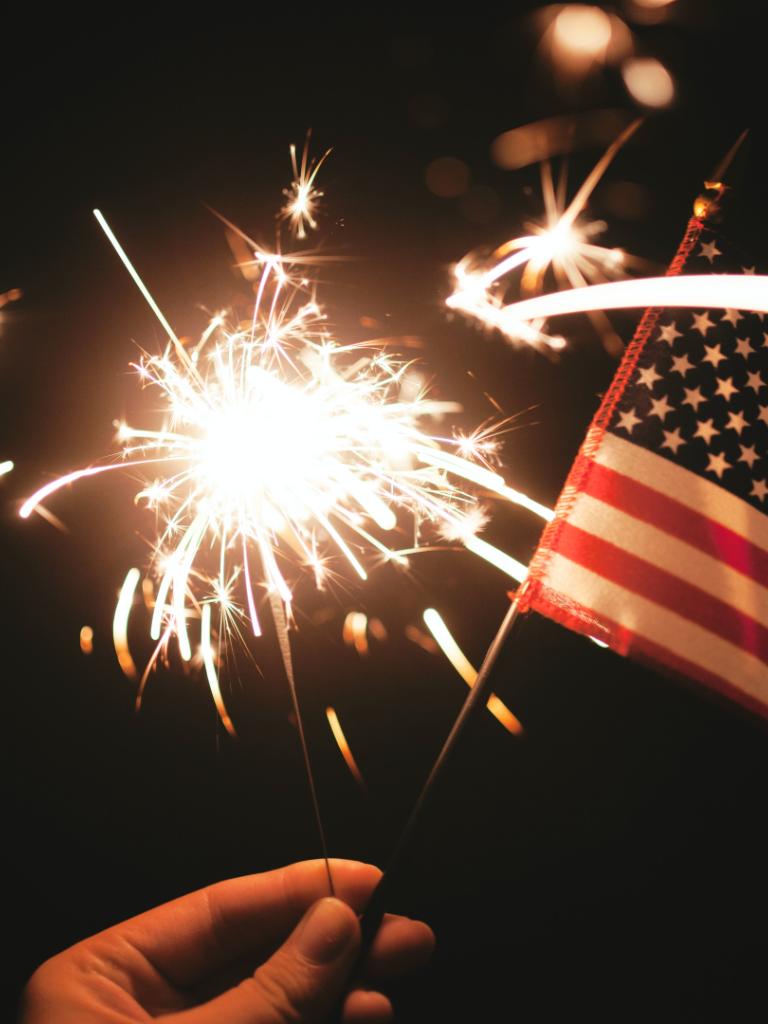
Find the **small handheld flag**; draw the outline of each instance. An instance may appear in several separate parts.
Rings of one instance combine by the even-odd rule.
[[[518,599],[522,610],[534,610],[600,640],[621,654],[639,658],[698,681],[761,713],[768,715],[768,332],[764,316],[745,310],[647,310],[571,468],[552,521],[544,532]],[[725,186],[708,184],[709,203],[698,202],[669,273],[755,273],[719,223],[713,193]]]

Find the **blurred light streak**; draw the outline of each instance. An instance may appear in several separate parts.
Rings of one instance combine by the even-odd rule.
[[[85,655],[90,655],[93,651],[93,639],[94,633],[92,627],[85,625],[81,628],[79,635],[79,641],[81,652]]]
[[[326,714],[329,725],[340,751],[351,773],[360,786],[364,789],[366,788],[364,780],[341,726],[336,712],[333,707],[329,706],[326,709]]]
[[[138,673],[128,645],[128,623],[133,604],[135,592],[141,576],[140,570],[133,568],[128,571],[120,591],[113,619],[113,642],[119,664],[125,675],[130,679],[138,680]]]
[[[608,146],[633,118],[628,112],[614,109],[604,109],[579,114],[554,116],[508,130],[498,136],[491,145],[492,160],[504,170],[515,170],[581,149],[596,146]]]
[[[353,646],[359,655],[364,656],[369,653],[369,647],[367,638],[368,620],[366,613],[353,611],[348,613],[345,619],[342,634],[344,642],[349,646]]]
[[[441,650],[463,680],[472,688],[477,678],[477,671],[464,654],[437,610],[429,607],[423,614],[424,621]],[[523,731],[522,725],[516,717],[496,695],[492,694],[487,702],[487,708],[510,733],[520,735]]]
[[[497,568],[504,573],[520,583],[526,578],[528,570],[527,566],[481,538],[474,536],[463,540],[464,545],[468,550]]]
[[[6,475],[11,472],[14,468],[14,462],[11,460],[6,460],[0,463],[0,476]]]
[[[0,310],[6,305],[18,301],[22,298],[23,294],[22,289],[14,288],[0,293]]]
[[[414,625],[410,624],[405,627],[404,633],[407,639],[418,646],[427,653],[432,654],[438,653],[439,648],[433,637],[425,633]]]
[[[735,275],[723,274],[712,274],[637,279],[593,285],[544,295],[512,303],[505,307],[509,318],[525,321],[599,309],[622,309],[656,307],[678,307],[708,309],[737,309],[768,314],[768,276],[752,274]]]
[[[208,601],[202,605],[201,616],[201,651],[205,670],[211,693],[220,718],[228,733],[232,736],[236,735],[235,729],[224,702],[221,692],[215,665],[215,660],[211,640],[211,605]]]

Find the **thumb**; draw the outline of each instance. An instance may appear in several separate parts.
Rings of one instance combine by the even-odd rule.
[[[322,1021],[338,999],[348,975],[354,965],[360,941],[358,918],[348,905],[335,898],[323,898],[311,907],[282,946],[244,982],[203,1006],[179,1015],[179,1024],[255,1024],[291,1024]]]

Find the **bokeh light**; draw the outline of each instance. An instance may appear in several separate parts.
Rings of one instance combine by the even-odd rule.
[[[675,92],[674,82],[669,72],[657,59],[650,57],[630,58],[622,66],[622,74],[627,89],[634,100],[647,107],[659,108],[668,106],[674,98]]]

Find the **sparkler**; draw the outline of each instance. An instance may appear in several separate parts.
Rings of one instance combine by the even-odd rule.
[[[406,566],[409,553],[425,549],[430,534],[455,540],[518,580],[526,567],[477,536],[486,519],[471,491],[477,487],[547,517],[551,512],[509,487],[497,470],[497,443],[487,428],[468,436],[435,431],[433,424],[461,408],[456,403],[431,399],[423,386],[414,391],[408,364],[393,358],[382,346],[336,342],[306,274],[306,260],[264,252],[240,232],[254,256],[246,276],[254,283],[255,301],[247,320],[223,312],[210,319],[195,345],[183,345],[99,210],[93,213],[169,339],[162,355],[143,355],[135,366],[141,384],[160,396],[163,412],[160,424],[119,426],[120,452],[96,464],[69,472],[40,488],[19,509],[24,519],[34,511],[51,518],[43,502],[71,483],[116,470],[127,470],[143,479],[135,500],[155,515],[159,527],[149,570],[152,581],[150,634],[157,645],[138,684],[138,707],[150,672],[175,637],[180,657],[188,663],[197,652],[224,727],[235,733],[218,680],[223,646],[231,634],[262,634],[262,606],[269,608],[290,689],[318,828],[327,864],[326,846],[296,689],[289,636],[296,579],[308,569],[320,591],[329,585],[339,562],[364,581],[372,565],[390,562]],[[321,163],[307,163],[306,148],[293,184],[288,212],[298,238],[314,225],[315,177]],[[113,641],[122,670],[133,680],[139,677],[128,643],[128,619],[141,573],[133,568],[123,583],[113,622]]]
[[[201,620],[201,654],[210,686],[222,708],[212,642],[212,609],[216,609],[218,639],[245,619],[254,637],[260,635],[259,593],[265,590],[277,626],[276,598],[290,623],[295,569],[309,567],[320,590],[327,584],[332,551],[362,580],[368,576],[363,551],[373,552],[378,561],[406,562],[406,554],[419,550],[420,536],[434,526],[518,580],[526,567],[478,537],[477,502],[465,488],[472,483],[547,517],[551,512],[510,487],[492,467],[496,448],[481,431],[471,437],[439,435],[424,429],[425,422],[458,410],[456,403],[431,400],[422,390],[412,396],[405,386],[408,367],[379,348],[335,343],[305,278],[292,279],[290,259],[256,250],[257,279],[255,307],[249,320],[230,325],[222,314],[214,317],[190,352],[181,343],[99,211],[95,215],[170,338],[161,356],[144,356],[135,367],[141,381],[161,394],[167,412],[160,427],[119,426],[122,453],[107,462],[71,472],[43,486],[22,505],[24,518],[58,490],[78,480],[126,467],[147,474],[136,499],[158,515],[161,527],[150,568],[158,583],[149,635],[164,644],[174,635],[183,660],[192,659],[191,619]],[[127,615],[139,576],[129,573],[116,613],[114,632],[119,661],[130,676],[136,675],[126,641]],[[385,542],[385,535],[401,530],[405,518],[418,544],[405,550]]]
[[[135,499],[156,513],[162,524],[151,567],[158,582],[150,632],[155,641],[175,634],[182,659],[192,658],[191,618],[202,618],[207,605],[217,608],[220,633],[245,617],[254,636],[261,634],[258,589],[279,597],[290,622],[295,564],[310,568],[321,590],[329,576],[330,549],[359,577],[366,580],[365,548],[382,561],[405,562],[405,553],[381,538],[397,530],[403,517],[417,537],[434,525],[518,579],[525,568],[476,536],[475,501],[466,485],[480,485],[509,500],[531,503],[490,467],[493,448],[480,439],[437,435],[424,429],[424,422],[458,410],[456,403],[431,400],[425,393],[402,397],[407,366],[366,345],[338,345],[328,334],[324,313],[294,280],[284,258],[258,254],[261,269],[255,309],[250,321],[230,326],[217,315],[190,353],[181,345],[143,283],[141,288],[171,338],[163,355],[143,357],[136,367],[141,383],[161,392],[167,412],[158,428],[119,426],[122,453],[108,462],[76,470],[43,486],[21,506],[24,518],[58,490],[80,479],[127,467],[148,474]],[[128,259],[110,230],[108,235],[126,264]],[[123,603],[115,620],[123,622],[128,605]],[[126,650],[122,624],[118,649]],[[139,577],[130,575],[131,596]]]
[[[522,322],[503,301],[504,291],[500,283],[515,270],[521,269],[520,290],[524,296],[539,292],[550,269],[559,285],[574,288],[624,275],[627,267],[639,262],[621,250],[597,245],[594,240],[606,227],[605,222],[580,220],[590,196],[616,154],[638,129],[642,120],[635,120],[623,130],[606,151],[579,188],[568,206],[564,205],[562,184],[556,191],[549,162],[542,164],[542,190],[545,209],[544,223],[527,225],[531,234],[512,239],[496,250],[486,263],[467,255],[454,268],[455,290],[446,301],[448,307],[462,312],[486,325],[497,329],[511,341],[558,351],[565,347],[565,338],[543,330],[544,318],[529,318]],[[616,347],[615,335],[608,321],[596,307],[587,311],[609,350]]]
[[[310,160],[308,155],[309,145],[309,134],[303,150],[300,165],[297,160],[296,148],[293,143],[290,147],[290,152],[293,171],[293,179],[291,185],[282,191],[287,200],[279,214],[281,219],[288,221],[296,238],[303,241],[307,235],[307,226],[313,230],[317,229],[316,215],[319,202],[324,193],[316,188],[315,179],[320,168],[332,150],[328,150],[317,160]]]

